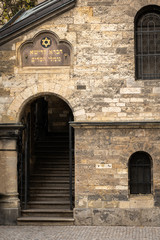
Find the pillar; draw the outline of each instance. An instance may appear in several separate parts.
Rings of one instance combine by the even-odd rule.
[[[23,125],[19,124],[0,124],[0,184],[0,224],[3,225],[16,225],[16,220],[19,214],[20,209],[20,205],[18,195],[18,184],[17,163],[17,158],[18,154],[17,149],[17,142],[18,136],[20,132],[23,127]]]

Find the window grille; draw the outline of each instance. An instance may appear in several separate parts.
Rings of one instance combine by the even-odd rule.
[[[133,194],[150,194],[151,192],[151,160],[150,155],[144,152],[135,152],[131,157],[129,161],[129,179],[130,193]]]
[[[151,8],[149,8],[150,12],[146,12],[139,17],[137,19],[135,23],[135,40],[136,62],[136,78],[139,79],[159,79],[160,77],[160,14],[157,10],[156,12],[155,10],[151,12]]]

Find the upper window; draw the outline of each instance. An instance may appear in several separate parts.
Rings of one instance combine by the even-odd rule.
[[[139,11],[135,19],[135,43],[136,63],[136,79],[160,79],[160,8],[157,6],[153,5],[150,6],[144,7],[143,9]]]
[[[129,163],[129,179],[130,193],[133,194],[150,194],[151,192],[151,163],[152,161],[150,156],[148,153],[139,151],[141,152],[139,152],[134,153],[130,158]]]

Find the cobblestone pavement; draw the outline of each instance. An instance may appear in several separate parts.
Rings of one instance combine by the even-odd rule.
[[[0,226],[0,240],[160,240],[160,227],[101,227],[91,226],[93,227],[87,226],[55,226],[51,227],[41,226]]]

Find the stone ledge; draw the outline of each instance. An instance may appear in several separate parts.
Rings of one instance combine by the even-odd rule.
[[[15,73],[24,74],[28,73],[32,74],[30,73],[34,73],[38,74],[36,73],[47,74],[52,73],[57,74],[61,74],[65,72],[65,74],[70,74],[71,68],[72,70],[72,65],[68,67],[64,66],[57,67],[59,66],[53,66],[47,67],[49,66],[43,67],[45,66],[40,67],[36,66],[38,67],[28,67],[16,68],[14,69]]]
[[[100,128],[117,129],[125,129],[123,128],[130,129],[160,129],[160,122],[156,121],[158,122],[153,121],[147,122],[143,122],[139,121],[141,122],[70,122],[70,125],[74,128]]]
[[[0,139],[17,139],[18,136],[20,131],[26,127],[23,124],[19,123],[1,123],[0,126]]]

